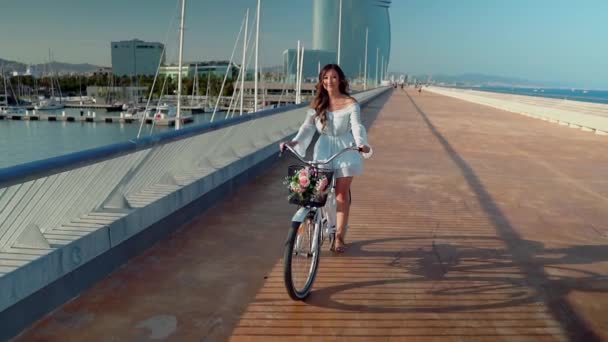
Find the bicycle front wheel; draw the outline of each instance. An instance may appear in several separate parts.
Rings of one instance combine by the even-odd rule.
[[[293,222],[287,238],[284,254],[284,279],[286,288],[289,295],[293,300],[303,300],[309,295],[318,269],[320,253],[320,245],[318,240],[318,236],[315,236],[315,221],[309,217],[302,222]]]

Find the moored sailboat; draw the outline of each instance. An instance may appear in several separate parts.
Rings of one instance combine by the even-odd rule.
[[[158,106],[153,117],[154,123],[156,125],[166,125],[168,126],[175,125],[175,129],[180,129],[182,125],[193,121],[191,115],[182,115],[181,110],[182,75],[183,50],[184,32],[185,12],[186,0],[182,0],[181,14],[180,18],[179,37],[178,78],[177,101],[176,107],[171,106],[173,105]],[[176,115],[173,115],[174,111]]]
[[[38,104],[34,106],[34,110],[55,110],[62,109],[65,107],[61,100],[62,96],[59,81],[53,77],[53,73],[51,69],[51,53],[49,49],[49,70],[50,92],[50,98],[45,98],[43,97],[39,98]],[[57,88],[59,95],[59,103],[55,97],[55,83],[57,83]]]

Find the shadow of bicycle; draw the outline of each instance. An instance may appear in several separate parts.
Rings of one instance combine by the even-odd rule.
[[[508,249],[485,248],[474,246],[500,242],[499,238],[483,236],[478,237],[442,236],[439,243],[432,238],[392,238],[355,242],[349,245],[348,257],[360,259],[385,257],[392,260],[385,265],[391,269],[390,279],[382,279],[362,281],[352,281],[347,284],[330,286],[314,291],[307,303],[315,306],[364,313],[395,313],[418,312],[440,313],[505,308],[548,302],[567,297],[572,291],[589,292],[608,292],[608,275],[586,270],[584,266],[595,263],[608,261],[608,245],[555,248],[545,248],[541,242],[524,240],[520,247],[535,257],[528,261],[546,270],[548,277],[541,279],[531,279],[528,274],[523,274]],[[367,304],[352,303],[350,294],[356,294],[359,300],[365,300]],[[408,248],[393,248],[397,242],[407,242]],[[358,270],[354,267],[348,271],[363,273],[365,269]],[[422,247],[412,249],[412,242]],[[548,291],[540,292],[536,288],[543,288]],[[411,299],[403,295],[412,294]]]

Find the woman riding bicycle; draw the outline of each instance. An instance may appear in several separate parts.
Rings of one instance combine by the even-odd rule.
[[[360,108],[356,100],[348,94],[348,83],[342,70],[337,64],[328,64],[321,70],[316,88],[317,97],[311,102],[311,109],[308,113],[295,138],[291,141],[282,142],[279,149],[283,152],[285,144],[293,147],[300,155],[304,156],[316,130],[321,134],[314,148],[314,160],[321,160],[326,159],[342,149],[347,147],[354,143],[365,156],[371,155],[371,149],[368,145],[366,131],[360,120]],[[345,237],[349,214],[350,204],[350,187],[354,176],[361,174],[363,169],[361,155],[355,151],[349,151],[336,158],[330,165],[336,179],[336,200],[337,204],[335,253],[343,253],[345,249]]]

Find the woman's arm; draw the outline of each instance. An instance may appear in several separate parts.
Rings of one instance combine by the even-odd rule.
[[[294,148],[297,153],[303,156],[305,156],[308,147],[314,136],[316,129],[314,123],[314,118],[315,114],[314,110],[309,110],[307,113],[306,118],[300,127],[297,134],[291,141],[287,141],[280,143],[279,147],[281,151],[284,149],[284,145],[288,145]]]
[[[367,141],[367,136],[365,128],[361,122],[360,113],[360,107],[357,103],[353,108],[350,118],[351,122],[351,129],[356,143],[365,158],[369,158],[373,152]]]

